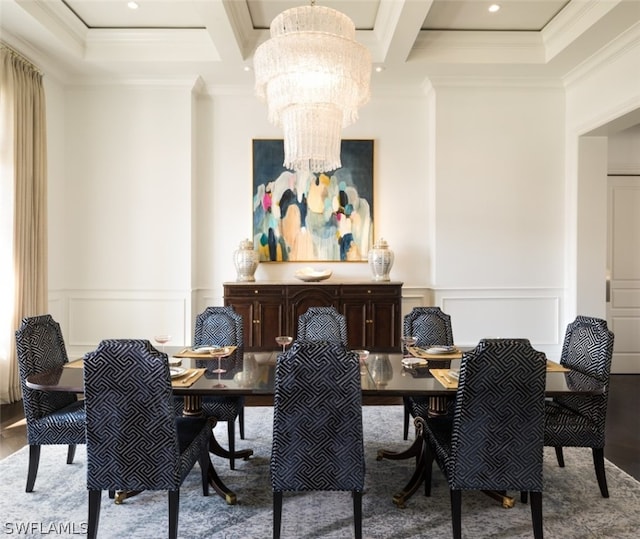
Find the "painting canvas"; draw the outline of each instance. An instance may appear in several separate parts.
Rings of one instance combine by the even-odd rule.
[[[365,261],[373,236],[373,140],[342,140],[341,145],[341,169],[323,173],[293,172],[283,168],[284,154],[283,140],[255,139],[253,143],[253,242],[262,262],[307,261]]]

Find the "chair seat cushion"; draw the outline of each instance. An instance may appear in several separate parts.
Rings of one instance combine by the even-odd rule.
[[[545,432],[544,443],[546,446],[563,447],[593,447],[600,448],[604,447],[604,437],[594,421],[589,417],[552,401],[545,401]]]
[[[42,418],[32,420],[28,422],[27,429],[28,444],[35,445],[60,444],[84,444],[86,440],[85,428],[86,418],[84,405],[84,401],[76,401]]]
[[[432,442],[431,446],[434,451],[434,455],[439,467],[444,470],[448,470],[451,451],[451,447],[452,427],[453,423],[451,417],[443,417],[427,418],[423,416],[425,419],[425,437]]]
[[[180,455],[180,459],[178,471],[180,482],[187,476],[200,456],[200,449],[203,443],[207,443],[208,438],[210,437],[211,431],[207,418],[176,417],[176,425]]]
[[[202,403],[202,409],[205,416],[209,417],[213,417],[219,421],[234,421],[238,415],[242,404],[242,398],[224,397],[204,397]]]
[[[208,418],[214,418],[219,421],[235,421],[239,414],[240,410],[243,405],[243,397],[203,397],[202,406],[202,412]],[[176,415],[181,416],[183,412],[184,400],[181,396],[174,396],[174,407]]]
[[[429,406],[429,399],[426,397],[408,397],[411,415],[414,417],[420,417],[427,418],[428,414]]]

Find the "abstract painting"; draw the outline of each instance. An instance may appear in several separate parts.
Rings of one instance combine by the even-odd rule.
[[[373,140],[343,140],[341,144],[341,169],[322,173],[302,172],[293,172],[283,168],[284,154],[283,140],[273,139],[254,139],[252,151],[253,159],[253,241],[261,262],[308,261],[364,261],[373,242]]]

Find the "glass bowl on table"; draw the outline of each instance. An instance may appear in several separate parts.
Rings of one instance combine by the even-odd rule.
[[[282,353],[286,352],[286,347],[292,343],[294,338],[290,336],[286,336],[282,335],[284,336],[279,336],[275,337],[276,343],[282,346]]]
[[[413,336],[405,336],[402,338],[403,348],[403,355],[406,357],[411,355],[409,351],[409,348],[415,345],[417,341],[417,337]]]
[[[370,354],[369,350],[363,349],[357,349],[352,351],[358,356],[361,374],[367,374],[367,360]]]
[[[164,348],[165,344],[171,341],[172,337],[171,335],[165,334],[158,334],[160,335],[155,335],[154,338],[155,342],[156,342],[161,345],[161,350],[164,354]]]

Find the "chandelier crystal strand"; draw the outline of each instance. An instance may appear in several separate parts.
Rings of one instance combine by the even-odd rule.
[[[271,23],[271,39],[259,46],[255,53],[254,66],[256,77],[255,88],[257,96],[268,104],[268,121],[283,129],[285,154],[284,167],[296,171],[329,172],[341,167],[340,156],[341,129],[355,122],[358,117],[358,109],[370,99],[371,58],[368,49],[355,41],[355,26],[347,16],[333,9],[313,5],[289,9],[278,15]]]

